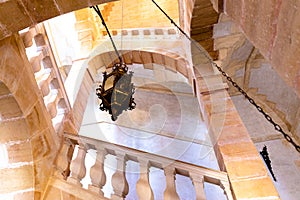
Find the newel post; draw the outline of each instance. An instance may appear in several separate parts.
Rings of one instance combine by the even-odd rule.
[[[73,146],[73,145],[69,139],[64,139],[55,162],[56,167],[56,171],[54,173],[55,176],[59,178],[66,179],[69,175],[70,170],[69,167],[72,157],[73,156],[69,153],[74,149]],[[72,151],[71,153],[73,153]]]

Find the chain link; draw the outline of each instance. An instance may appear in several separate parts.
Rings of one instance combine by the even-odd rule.
[[[237,88],[240,93],[253,105],[254,105],[259,112],[263,114],[268,121],[274,126],[275,130],[276,130],[281,133],[286,140],[294,146],[296,150],[300,153],[300,146],[297,144],[295,142],[289,135],[285,133],[279,124],[275,123],[271,117],[258,105],[256,103],[251,97],[249,97],[247,93],[234,81],[228,75],[225,71],[223,71],[221,67],[219,67],[205,51],[201,48],[200,48],[198,43],[197,43],[183,31],[157,3],[153,0],[152,1],[158,8],[182,34],[199,50],[199,52],[203,54],[209,61],[212,66],[216,67],[221,74],[236,88]]]
[[[232,78],[228,76],[229,75],[220,68],[222,67],[217,66],[214,62],[213,66],[215,66],[227,80],[228,81],[236,88],[237,88],[240,93],[253,105],[254,105],[259,112],[264,115],[264,116],[274,127],[276,131],[280,132],[287,141],[293,145],[296,150],[300,153],[300,146],[296,144],[296,143],[289,135],[284,132],[280,125],[275,122],[274,121],[271,117],[271,116],[266,113],[263,109],[263,108],[258,105],[257,104],[252,98],[248,96],[248,95],[236,82],[232,80]]]

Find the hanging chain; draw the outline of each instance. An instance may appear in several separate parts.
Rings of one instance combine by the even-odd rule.
[[[214,67],[218,69],[218,70],[226,79],[229,82],[236,88],[237,88],[240,93],[253,105],[254,105],[259,112],[264,115],[264,116],[274,127],[276,131],[280,132],[287,141],[294,146],[294,147],[300,154],[300,147],[292,138],[292,137],[285,133],[281,126],[275,122],[274,121],[263,109],[263,108],[258,105],[257,104],[251,97],[249,97],[247,93],[234,81],[232,79],[226,72],[222,70],[222,68],[217,65],[207,53],[203,51],[204,50],[199,47],[199,45],[194,42],[191,37],[188,36],[168,15],[154,0],[151,1],[157,6],[159,10],[163,12],[163,13],[176,27],[186,38],[190,40],[193,45],[203,54],[205,55],[205,56]]]
[[[235,88],[237,88],[240,93],[253,105],[254,105],[259,112],[264,115],[265,118],[274,126],[275,130],[279,131],[288,142],[292,144],[299,153],[300,153],[300,146],[296,144],[296,143],[289,135],[284,132],[280,125],[275,122],[274,121],[263,109],[263,108],[258,105],[257,104],[252,98],[248,96],[248,95],[236,82],[232,80],[233,79],[226,74],[216,63],[212,63],[221,73],[225,78],[226,76],[227,81],[231,83]]]
[[[116,47],[112,37],[108,28],[102,15],[98,6],[98,5],[90,7],[93,8],[100,18],[103,26],[104,26],[111,41],[112,45],[119,60],[121,64],[123,63],[122,58],[119,53]]]

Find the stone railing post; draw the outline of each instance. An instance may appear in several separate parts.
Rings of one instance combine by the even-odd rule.
[[[72,147],[72,144],[70,140],[69,139],[65,139],[60,149],[55,162],[56,168],[56,172],[55,170],[54,174],[56,177],[66,179],[68,175],[67,171],[69,171],[69,165],[72,158],[72,156],[69,157],[69,152]]]
[[[150,185],[149,178],[149,169],[150,165],[149,161],[145,159],[139,158],[138,160],[140,164],[140,178],[137,183],[136,186],[137,196],[138,194],[139,199],[149,200],[153,200],[154,198],[153,192]]]
[[[72,161],[71,162],[70,169],[71,167],[71,177],[68,178],[67,181],[81,186],[83,185],[80,182],[84,177],[86,173],[85,161],[85,157],[87,152],[86,148],[82,145],[79,145],[78,149],[78,153],[76,158]]]
[[[104,194],[102,190],[101,190],[105,184],[106,182],[106,176],[104,170],[104,163],[105,157],[107,154],[106,150],[103,148],[97,148],[97,155],[95,163],[91,168],[90,171],[91,184],[88,186],[88,189],[97,193],[101,195],[102,196],[104,196]]]
[[[112,179],[112,185],[114,190],[114,194],[112,195],[112,199],[125,199],[126,195],[128,194],[129,188],[128,183],[126,179],[125,173],[126,169],[126,163],[127,159],[125,153],[117,152],[116,154],[117,164],[117,168],[115,173],[113,174]]]
[[[176,172],[174,168],[170,166],[168,166],[164,168],[164,172],[166,177],[166,188],[164,192],[164,199],[167,200],[178,200],[180,199],[176,191],[176,186],[175,181],[176,177],[175,179]]]
[[[190,177],[194,186],[194,187],[196,194],[196,199],[199,200],[206,200],[206,198],[204,188],[204,179],[203,175],[196,174],[194,173],[190,173]]]

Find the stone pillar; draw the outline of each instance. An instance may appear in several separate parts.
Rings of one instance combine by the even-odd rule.
[[[196,199],[199,200],[206,200],[206,198],[204,188],[204,179],[203,175],[199,175],[194,173],[190,173],[190,177],[194,186],[196,194]]]
[[[140,166],[140,178],[137,183],[136,186],[137,194],[139,198],[139,199],[152,200],[154,199],[153,191],[152,191],[149,180],[149,166],[150,168],[149,162],[150,161],[139,158]]]
[[[106,182],[106,176],[104,170],[104,163],[105,157],[107,154],[106,150],[102,148],[97,148],[97,155],[95,164],[91,167],[90,172],[90,176],[92,184],[89,185],[88,189],[97,193],[101,195],[102,196],[104,196],[104,194],[102,190],[101,190],[105,184]]]
[[[117,164],[117,168],[115,173],[113,174],[112,179],[112,185],[114,190],[114,194],[112,195],[112,199],[125,199],[126,195],[128,194],[129,188],[128,183],[126,179],[125,173],[126,169],[126,163],[127,159],[125,154],[120,152],[117,152],[116,154]]]
[[[164,168],[164,172],[166,177],[166,188],[164,192],[164,199],[167,200],[178,200],[180,199],[176,191],[175,178],[176,173],[174,168],[170,166],[166,166],[168,167]]]
[[[250,198],[255,199],[270,198],[274,199],[279,198],[278,194],[268,174],[267,170],[260,157],[232,101],[221,78],[219,75],[212,75],[201,77],[200,74],[197,78],[197,95],[209,132],[212,143],[219,163],[220,169],[227,172],[230,181],[233,194],[235,199],[246,199]],[[226,193],[229,192],[228,186]]]

